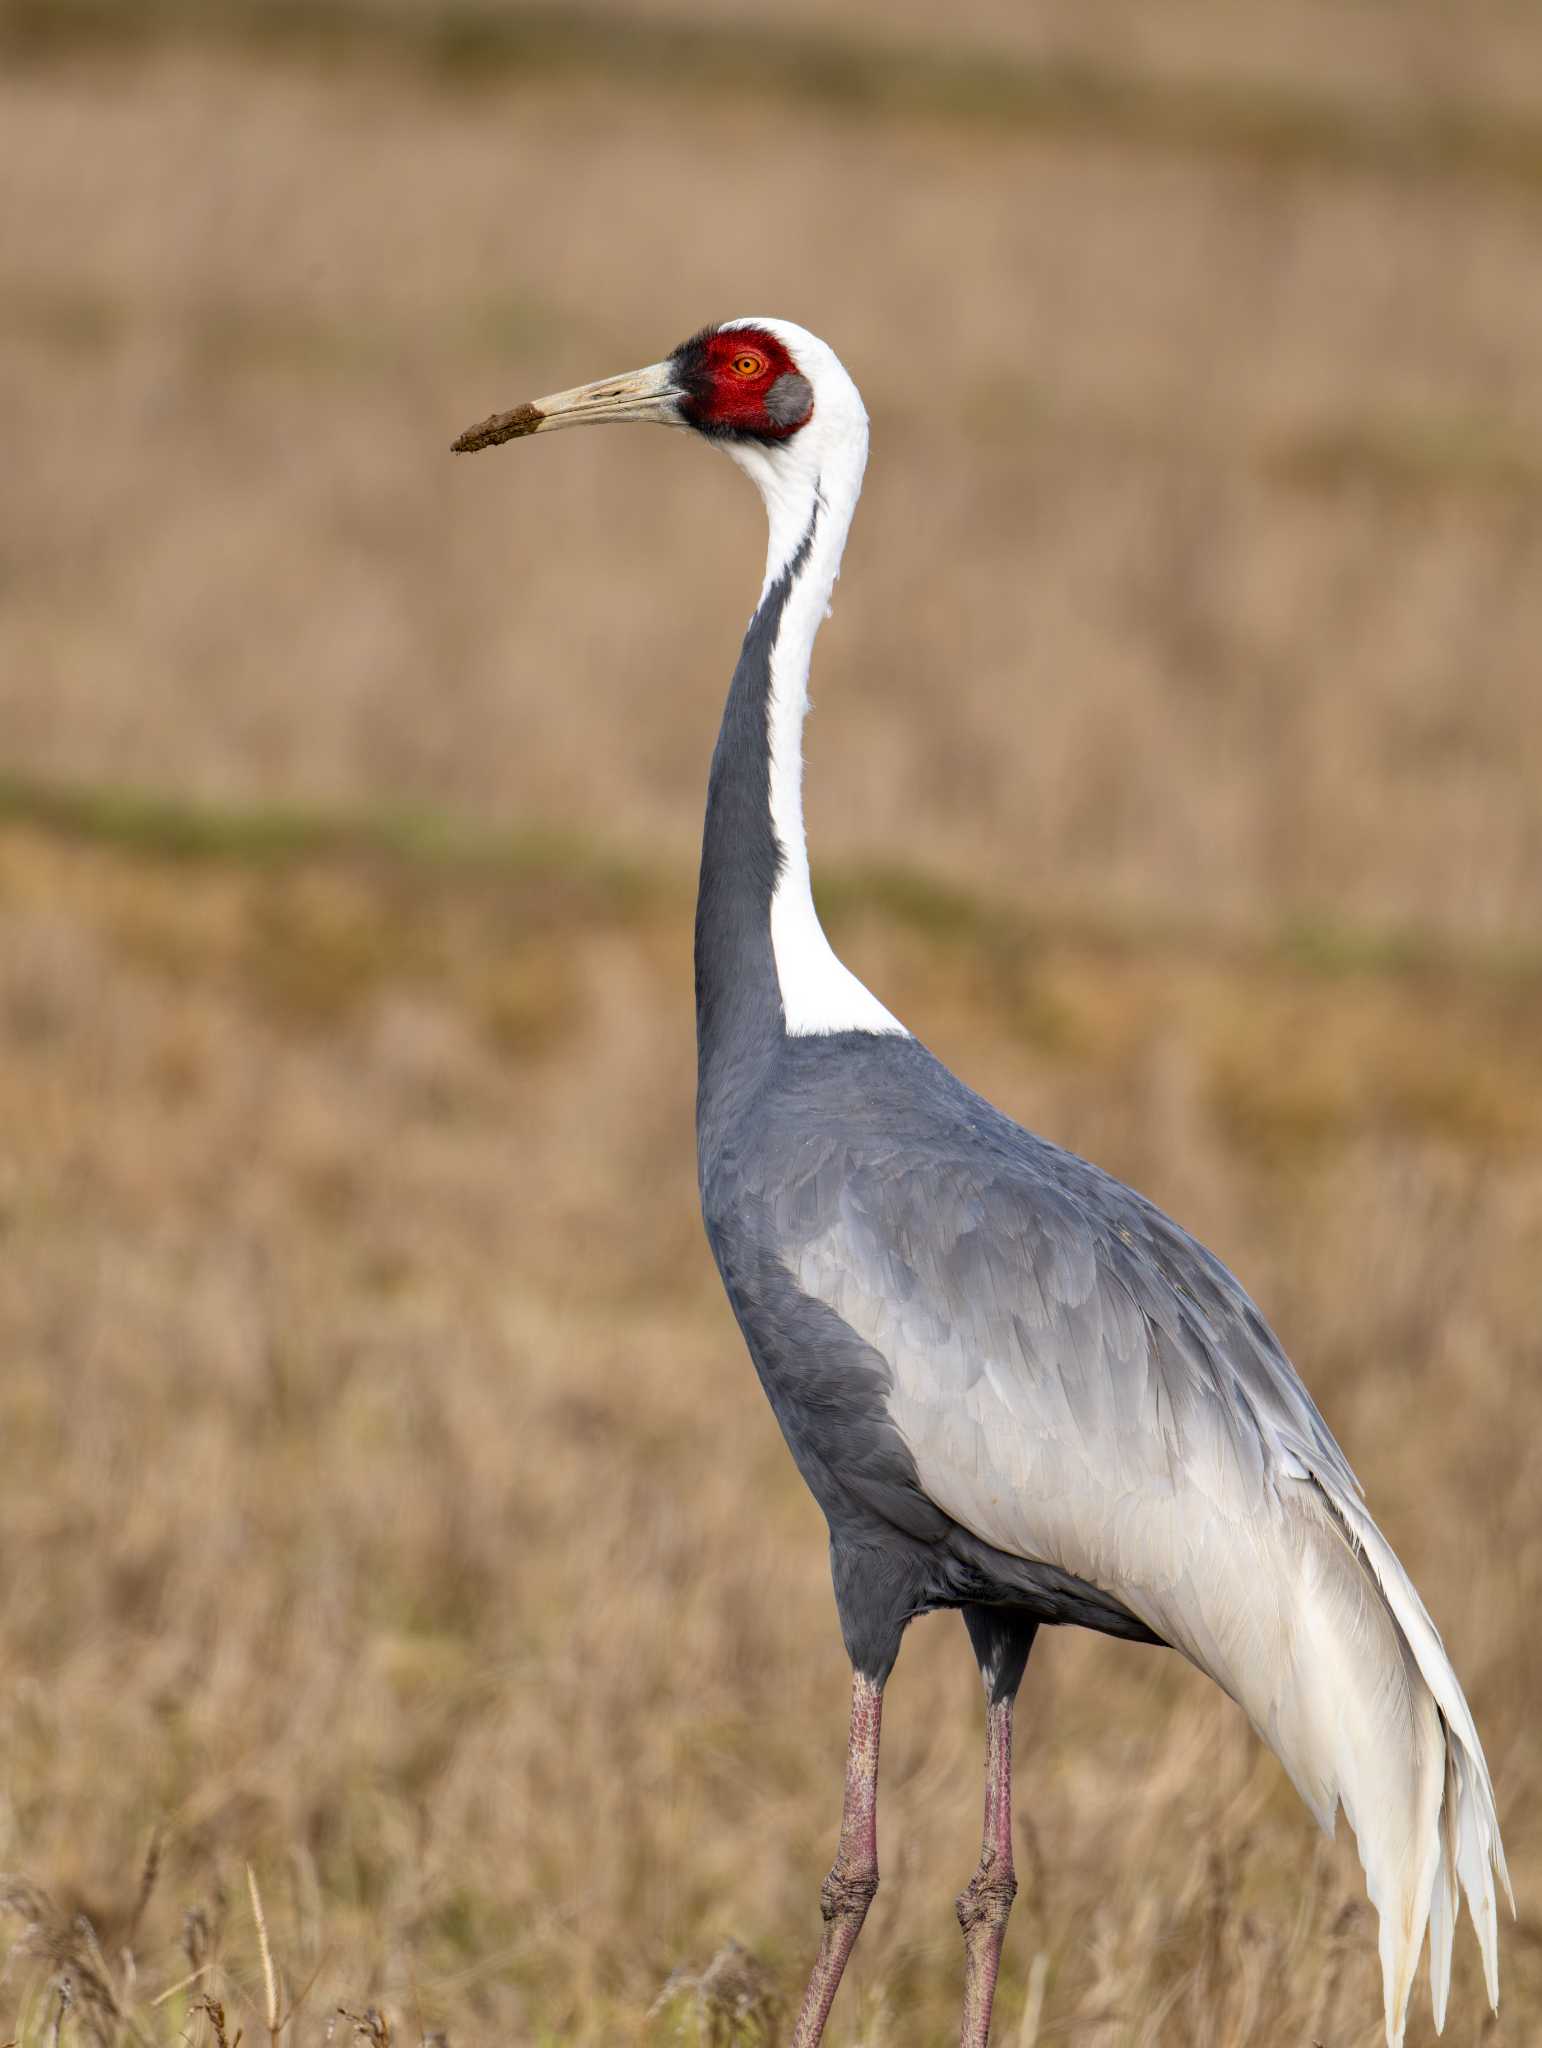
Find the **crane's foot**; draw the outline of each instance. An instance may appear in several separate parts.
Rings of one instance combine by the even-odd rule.
[[[960,2033],[961,2048],[987,2048],[994,1995],[1007,1922],[1018,1885],[1009,1858],[1003,1869],[982,1857],[982,1864],[955,1902],[966,1948],[964,2007]]]

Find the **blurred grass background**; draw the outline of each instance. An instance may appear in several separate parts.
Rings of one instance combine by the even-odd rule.
[[[1542,15],[1517,0],[1008,5],[639,0],[603,11],[379,0],[0,0],[0,1333],[2,1862],[16,1871],[0,2025],[47,2039],[69,1974],[63,2040],[215,2039],[205,1993],[256,2036],[266,2000],[242,1866],[256,1869],[299,2040],[374,2006],[401,2041],[614,2043],[690,2035],[695,1992],[646,2018],[661,1985],[737,1936],[762,1962],[756,1999],[796,2003],[837,1815],[846,1685],[821,1536],[723,1307],[694,1213],[689,908],[705,760],[763,549],[758,506],[729,468],[677,436],[583,436],[457,465],[448,439],[494,406],[654,358],[707,318],[784,312],[831,339],[868,397],[875,460],[816,675],[808,805],[820,892],[838,945],[939,1053],[1019,1117],[1131,1178],[1234,1262],[1282,1331],[1445,1632],[1490,1749],[1521,1907],[1493,2025],[1463,1935],[1453,2038],[1522,2045],[1542,2029],[1542,1843],[1536,1727],[1542,1416]],[[1173,1659],[1068,1634],[1040,1643],[1020,1714],[1020,1896],[999,2005],[1006,2043],[1369,2048],[1380,2036],[1373,1935],[1348,1837],[1327,1846],[1229,1705]],[[960,1628],[945,1616],[913,1630],[889,1697],[881,1892],[831,2029],[832,2048],[911,2048],[954,2027],[961,1959],[950,1901],[977,1853],[980,1710]]]

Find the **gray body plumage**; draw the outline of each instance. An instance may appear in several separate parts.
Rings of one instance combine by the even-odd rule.
[[[929,1497],[894,1415],[896,1353],[903,1348],[930,1361],[940,1422],[989,1371],[1015,1376],[1017,1405],[1049,1441],[1074,1436],[1112,1461],[1122,1436],[1138,1447],[1141,1466],[1174,1469],[1224,1436],[1230,1457],[1262,1478],[1291,1442],[1352,1480],[1337,1447],[1254,1306],[1225,1267],[1152,1205],[1093,1165],[1026,1132],[964,1086],[915,1039],[857,1034],[784,1041],[738,1120],[703,1134],[702,1193],[708,1236],[752,1358],[794,1456],[829,1523],[842,1620],[854,1663],[877,1679],[892,1667],[904,1621],[931,1608],[979,1603],[1015,1606],[1036,1623],[1070,1622],[1150,1642],[1163,1639],[1114,1593],[1092,1586],[1051,1557],[1022,1559],[981,1538]]]

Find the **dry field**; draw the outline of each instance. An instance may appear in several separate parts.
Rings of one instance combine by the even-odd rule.
[[[759,513],[729,469],[674,436],[578,436],[457,465],[449,437],[493,406],[653,357],[708,316],[780,310],[824,330],[854,367],[875,419],[874,467],[817,673],[810,820],[836,942],[939,1053],[1016,1114],[1155,1194],[1242,1271],[1305,1371],[1444,1631],[1490,1749],[1520,1903],[1494,2026],[1464,1932],[1448,2040],[1522,2048],[1542,2036],[1542,1517],[1542,31],[1529,7],[1258,3],[1249,35],[1198,7],[962,5],[945,48],[923,7],[788,8],[639,6],[598,29],[562,12],[435,7],[0,3],[0,1319],[0,1866],[12,1870],[0,2026],[26,2043],[195,2042],[270,2034],[246,1866],[264,1899],[284,2042],[447,2036],[455,2048],[773,2039],[810,1955],[836,1816],[846,1687],[821,1537],[719,1297],[694,1210],[688,933],[694,840],[715,711],[759,572]],[[1327,1845],[1230,1706],[1173,1657],[1069,1634],[1040,1640],[1019,1716],[1020,1894],[1000,1999],[1004,2048],[1374,2048],[1374,1935],[1348,1835]],[[950,1901],[977,1853],[981,1713],[961,1628],[944,1616],[913,1629],[889,1695],[879,1898],[831,2028],[831,2048],[918,2048],[954,2027],[962,1957]],[[739,2019],[690,1983],[732,1937],[755,1955]]]

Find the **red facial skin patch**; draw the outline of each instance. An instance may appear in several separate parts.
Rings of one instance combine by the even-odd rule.
[[[742,437],[771,442],[785,441],[806,424],[813,411],[813,390],[784,344],[773,334],[756,327],[706,329],[676,350],[671,358],[675,379],[685,394],[680,411],[687,422],[706,434]]]

